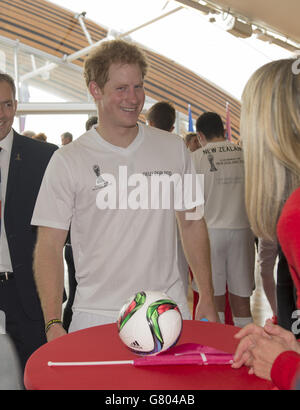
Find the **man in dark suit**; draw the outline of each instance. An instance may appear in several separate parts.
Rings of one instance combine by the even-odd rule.
[[[15,85],[13,80],[9,75],[0,73],[0,145],[1,187],[0,191],[1,207],[0,263],[0,311],[4,312],[6,333],[10,336],[14,343],[23,369],[29,356],[40,346],[46,342],[45,333],[45,326],[39,299],[34,282],[32,266],[33,260],[33,252],[36,240],[36,229],[30,225],[36,199],[46,167],[53,153],[58,147],[52,144],[43,143],[18,134],[12,128],[17,106],[15,98]]]

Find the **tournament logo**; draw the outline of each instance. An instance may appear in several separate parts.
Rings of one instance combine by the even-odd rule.
[[[108,182],[104,180],[102,176],[101,175],[100,169],[99,165],[94,165],[93,168],[93,170],[96,175],[96,180],[95,187],[92,189],[95,190],[100,189],[106,187],[108,184]]]
[[[214,158],[213,154],[209,153],[207,157],[210,164],[210,172],[214,172],[218,170],[217,169],[214,163]]]

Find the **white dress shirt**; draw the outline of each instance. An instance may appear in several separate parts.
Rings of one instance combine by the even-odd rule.
[[[5,228],[4,220],[5,202],[8,174],[11,152],[13,140],[13,129],[11,129],[7,136],[4,139],[0,140],[0,146],[2,149],[0,153],[1,180],[1,224],[0,247],[0,271],[3,272],[7,271],[10,272],[13,270],[10,256]]]

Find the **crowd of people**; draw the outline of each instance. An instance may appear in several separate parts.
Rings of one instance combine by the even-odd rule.
[[[144,81],[148,67],[144,53],[135,45],[122,40],[105,41],[89,53],[84,64],[84,76],[87,87],[97,107],[97,116],[89,118],[85,125],[86,132],[75,140],[69,131],[61,134],[61,148],[49,143],[45,134],[27,131],[21,135],[11,128],[17,108],[14,80],[7,74],[0,73],[0,123],[1,204],[0,275],[0,309],[5,315],[5,332],[13,342],[22,372],[30,355],[43,344],[71,332],[92,326],[115,322],[121,306],[133,294],[143,289],[162,290],[176,301],[184,319],[207,320],[225,323],[226,295],[229,301],[234,324],[242,329],[235,335],[240,341],[234,357],[233,369],[248,365],[249,372],[273,381],[280,388],[296,388],[300,364],[300,348],[296,339],[297,329],[290,316],[300,307],[300,195],[300,77],[292,72],[293,59],[276,61],[262,67],[249,79],[242,96],[241,139],[239,144],[228,141],[221,116],[214,112],[205,112],[196,120],[196,132],[180,136],[174,133],[176,110],[171,102],[161,101],[153,105],[146,114],[148,126],[137,122],[145,102]],[[173,189],[174,202],[168,207],[131,208],[122,191],[115,193],[120,207],[104,207],[103,200],[109,177],[122,184],[120,171],[125,168],[128,178],[140,175],[151,185],[154,175],[177,176],[183,182],[181,190]],[[258,259],[264,286],[274,317],[261,327],[253,323],[249,300],[255,288],[255,237],[258,244]],[[273,274],[275,261],[279,255],[285,264],[284,273],[293,281],[298,299],[288,293],[279,279],[275,284]],[[63,303],[66,299],[63,254],[68,268],[68,300],[63,311]],[[188,283],[193,287],[194,302],[192,312],[188,303]],[[189,200],[185,192],[191,192],[196,200]],[[287,319],[280,322],[284,312]]]

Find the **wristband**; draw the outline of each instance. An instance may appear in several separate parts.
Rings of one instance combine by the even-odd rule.
[[[48,321],[45,327],[45,333],[47,333],[50,327],[55,324],[61,324],[62,326],[62,321],[59,319],[53,319],[49,321]]]

